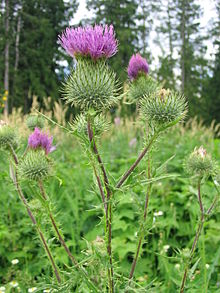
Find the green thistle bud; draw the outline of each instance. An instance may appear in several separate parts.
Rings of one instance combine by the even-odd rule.
[[[14,129],[9,126],[3,121],[1,119],[0,124],[0,148],[4,149],[8,149],[10,146],[14,148],[18,147],[17,146],[17,137]]]
[[[174,125],[185,117],[187,110],[187,105],[186,100],[184,96],[178,93],[173,92],[169,90],[162,89],[154,93],[146,96],[142,99],[140,108],[142,117],[145,121],[147,119],[150,124],[157,127],[161,127],[161,126],[166,128]]]
[[[100,60],[96,61],[90,59],[80,58],[77,63],[76,70],[72,72],[72,73],[64,86],[64,98],[67,102],[79,107],[84,110],[92,108],[96,110],[100,110],[104,108],[109,108],[118,101],[118,97],[117,99],[118,84],[116,80],[115,73],[112,71],[110,69],[104,60]]]
[[[131,82],[130,81],[129,92],[129,98],[132,100],[137,101],[141,99],[145,96],[147,96],[151,95],[156,92],[161,88],[159,84],[152,78],[148,75],[144,74],[139,74],[138,77]]]
[[[27,126],[30,130],[34,130],[36,127],[42,129],[44,126],[44,118],[42,116],[38,115],[29,115],[26,120],[26,124]]]
[[[45,152],[42,150],[29,150],[25,157],[19,162],[18,171],[19,177],[24,179],[28,179],[37,181],[46,179],[47,177],[51,175],[52,167],[52,160],[47,156],[45,156]]]
[[[195,148],[194,150],[187,159],[186,162],[186,168],[189,174],[194,175],[198,175],[202,177],[205,175],[209,176],[210,175],[214,174],[216,169],[215,164],[211,157],[202,146],[199,149]]]
[[[82,114],[81,114],[77,116],[71,125],[72,130],[78,133],[79,135],[84,136],[87,138],[88,138],[88,134],[87,121],[86,116]],[[95,116],[92,123],[92,127],[94,132],[94,135],[97,136],[101,135],[101,134],[109,129],[110,123],[107,121],[105,116],[101,114]]]

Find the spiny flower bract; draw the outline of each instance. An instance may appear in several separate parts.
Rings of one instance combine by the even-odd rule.
[[[146,96],[141,100],[140,104],[140,108],[142,119],[147,120],[149,124],[155,127],[168,127],[174,125],[185,117],[187,110],[187,105],[185,97],[182,94],[168,90],[162,89],[154,93]]]
[[[18,169],[18,173],[20,178],[23,179],[35,180],[36,181],[42,180],[46,178],[51,175],[52,167],[52,163],[51,159],[46,156],[45,155],[43,150],[39,149],[35,150],[29,150],[23,159],[19,162]]]
[[[97,111],[104,109],[109,108],[118,101],[117,93],[119,89],[115,74],[108,66],[104,61],[100,62],[95,62],[90,59],[84,59],[80,58],[77,63],[76,69],[72,73],[64,85],[63,92],[63,97],[67,102],[79,107],[83,110],[87,110],[91,108]]]
[[[52,145],[53,139],[52,135],[50,138],[46,133],[44,133],[37,128],[35,128],[34,132],[29,136],[28,141],[28,146],[33,149],[41,148],[45,150],[46,155],[55,150],[55,146]]]
[[[137,79],[133,80],[129,85],[129,90],[128,95],[131,101],[133,101],[137,102],[145,96],[148,96],[158,91],[161,87],[153,78],[148,75],[139,75]]]
[[[0,148],[5,149],[9,149],[11,147],[15,148],[16,146],[17,148],[17,136],[15,130],[4,122],[4,121],[1,120],[0,123]]]
[[[141,55],[137,53],[135,56],[135,54],[133,55],[132,56],[129,62],[128,68],[127,70],[129,79],[131,79],[132,80],[137,78],[139,74],[143,73],[144,75],[148,74],[149,70],[149,66],[146,59],[141,56]]]
[[[70,125],[73,131],[74,131],[78,132],[76,133],[88,139],[88,132],[86,115],[82,114],[81,114],[77,116],[76,117],[71,125]],[[100,135],[109,128],[109,123],[106,119],[106,117],[102,114],[100,114],[95,116],[91,124],[93,124],[91,126],[93,130],[95,136],[99,136]]]
[[[112,25],[108,26],[97,25],[93,26],[89,25],[84,27],[70,28],[66,28],[66,29],[59,38],[60,42],[62,46],[70,56],[75,57],[79,55],[84,56],[89,56],[95,60],[102,58],[109,58],[113,56],[117,52],[117,48],[118,42],[115,37],[114,29]]]
[[[26,120],[26,124],[29,129],[33,131],[36,127],[42,129],[44,126],[44,118],[42,116],[38,115],[29,115]]]
[[[189,156],[186,160],[186,169],[189,174],[194,175],[202,176],[207,175],[207,176],[215,174],[216,170],[215,162],[213,161],[211,157],[203,147],[204,146],[200,146],[200,148],[195,148],[194,150]]]

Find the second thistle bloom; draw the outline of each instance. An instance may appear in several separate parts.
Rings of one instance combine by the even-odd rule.
[[[102,58],[109,58],[113,56],[117,51],[118,42],[115,37],[114,29],[112,25],[108,26],[108,25],[103,26],[101,25],[94,25],[96,26],[91,26],[72,28],[66,28],[66,29],[59,38],[62,46],[70,56],[75,57],[78,55],[85,56],[89,56],[95,60]]]
[[[50,138],[46,133],[44,133],[37,128],[35,128],[34,132],[29,136],[28,141],[28,146],[33,149],[41,148],[45,150],[46,155],[55,150],[55,146],[52,145],[53,139],[52,135]]]
[[[136,79],[140,73],[143,73],[147,75],[149,71],[149,66],[146,59],[141,56],[141,55],[137,53],[137,54],[132,56],[129,62],[128,69],[127,68],[128,75],[131,80]]]
[[[140,54],[137,54],[132,56],[129,62],[128,69],[127,68],[128,76],[130,81],[129,86],[129,96],[131,101],[136,101],[136,102],[143,98],[145,96],[151,94],[156,91],[160,88],[160,85],[152,78],[148,75],[149,70],[149,66],[146,59],[141,56]]]

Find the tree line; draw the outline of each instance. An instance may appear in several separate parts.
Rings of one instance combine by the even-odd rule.
[[[197,115],[209,124],[213,119],[220,123],[220,48],[219,44],[220,28],[220,0],[213,0],[215,7],[215,17],[210,19],[208,26],[204,28],[201,23],[202,9],[196,0],[86,0],[87,9],[93,12],[93,18],[79,20],[79,24],[105,23],[114,25],[119,43],[119,52],[110,62],[123,85],[127,80],[126,68],[132,53],[139,52],[147,59],[150,67],[155,64],[154,55],[150,48],[149,43],[160,53],[156,68],[152,72],[155,78],[163,83],[165,87],[181,91],[187,96],[189,104],[189,117]],[[10,113],[13,107],[22,107],[25,114],[29,111],[34,96],[38,96],[38,101],[43,103],[43,97],[52,96],[52,102],[59,99],[61,95],[59,89],[64,78],[71,69],[72,60],[66,57],[57,42],[58,36],[74,17],[77,22],[79,1],[75,0],[68,1],[60,0],[2,0],[0,10],[0,49],[2,53],[0,57],[0,98],[4,99],[0,103],[5,112]],[[215,56],[211,59],[206,57],[209,44],[213,44],[215,48]],[[68,69],[64,64],[63,60],[68,60]]]

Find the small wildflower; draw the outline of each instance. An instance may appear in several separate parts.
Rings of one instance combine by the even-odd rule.
[[[128,68],[127,70],[129,79],[133,80],[133,79],[137,78],[137,77],[139,74],[140,73],[148,74],[149,70],[149,67],[147,62],[145,58],[144,58],[139,54],[135,54],[137,55],[132,55],[132,56],[129,62]]]
[[[1,286],[0,289],[0,293],[4,293],[6,289],[4,286]]]
[[[163,215],[163,211],[157,211],[159,212],[154,212],[154,216],[157,217],[158,216],[162,216]]]
[[[129,147],[134,148],[135,148],[137,144],[137,140],[138,139],[134,138],[132,139],[131,139],[129,143]]]
[[[178,271],[180,268],[180,264],[178,262],[176,265],[175,263],[175,267]]]
[[[52,291],[49,289],[45,289],[44,288],[43,293],[50,293]]]
[[[118,126],[121,124],[121,120],[120,117],[115,117],[114,119],[114,123],[117,127]]]
[[[89,56],[95,60],[102,58],[109,58],[113,56],[117,51],[118,42],[115,37],[114,27],[111,24],[110,26],[106,25],[105,26],[99,25],[91,26],[89,25],[84,27],[70,28],[66,28],[66,29],[59,38],[60,42],[62,46],[70,56],[75,57],[78,55],[85,56]]]
[[[19,263],[19,260],[18,259],[14,259],[11,261],[12,265],[15,265]]]
[[[35,128],[34,132],[30,135],[28,140],[28,144],[30,148],[35,149],[40,147],[44,149],[46,154],[46,155],[55,150],[57,148],[54,146],[52,146],[53,138],[52,136],[50,137],[46,134],[39,130],[39,128]]]
[[[167,253],[170,247],[169,245],[164,245],[163,248],[164,252],[166,252]]]
[[[34,292],[37,290],[37,287],[31,287],[33,288],[29,288],[28,291],[29,293]]]
[[[209,269],[210,265],[208,264],[205,265],[206,269]]]
[[[16,281],[12,281],[11,280],[10,285],[14,288],[18,287],[18,283]]]
[[[5,96],[3,96],[2,100],[5,101],[7,101],[7,97]]]

